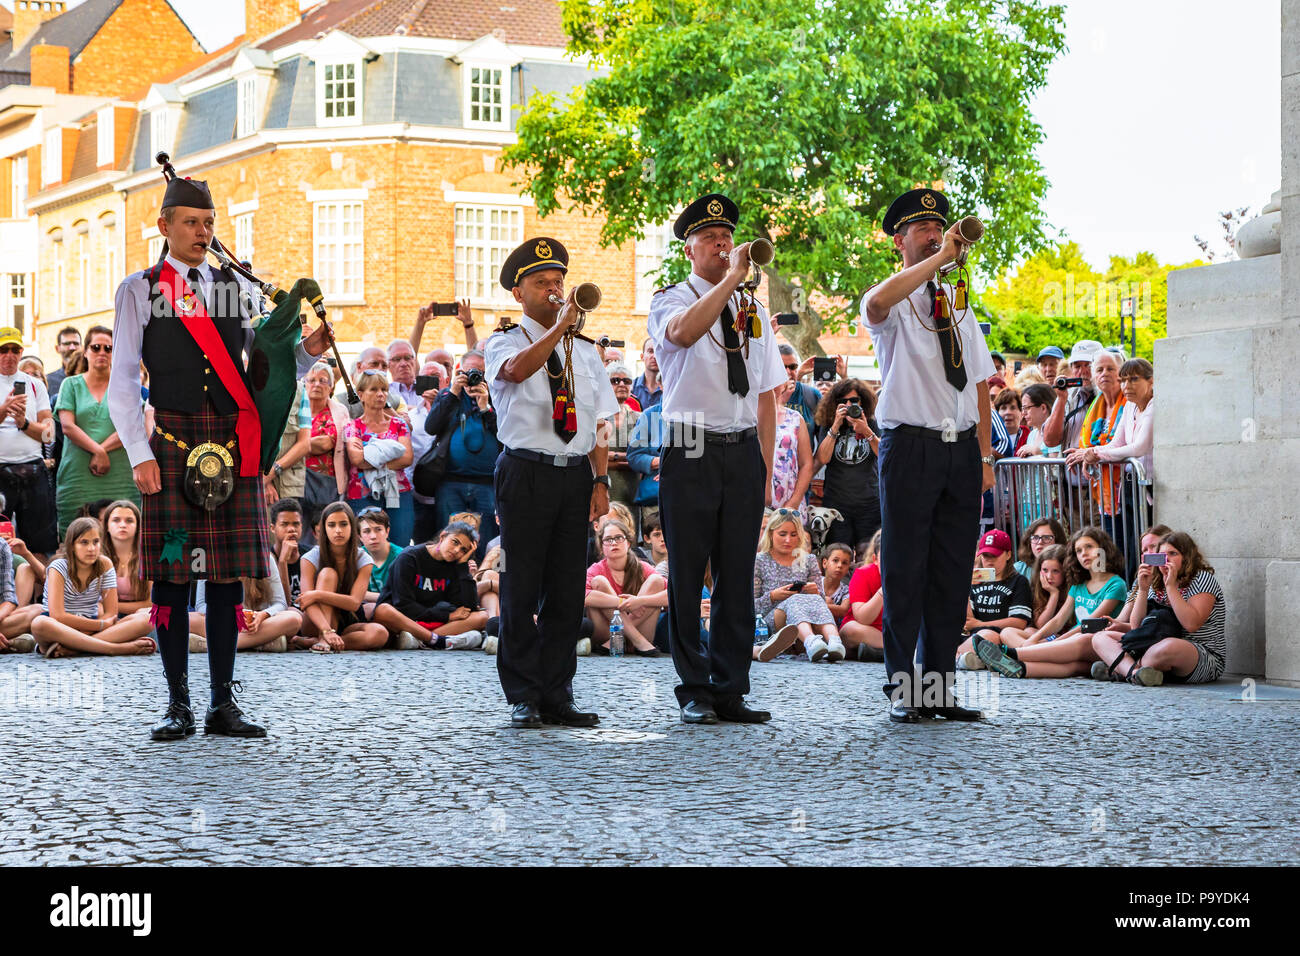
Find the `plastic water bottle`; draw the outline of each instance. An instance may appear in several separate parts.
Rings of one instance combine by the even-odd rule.
[[[762,615],[757,615],[755,625],[755,639],[756,643],[766,643],[769,637],[769,629]]]
[[[621,614],[616,610],[611,620],[609,627],[610,636],[609,647],[610,657],[616,657],[624,656],[625,647]]]

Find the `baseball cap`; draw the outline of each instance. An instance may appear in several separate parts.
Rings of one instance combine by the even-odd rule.
[[[1045,357],[1054,358],[1060,360],[1064,359],[1064,353],[1058,346],[1047,346],[1038,353],[1037,360],[1040,360]]]
[[[1012,551],[1011,539],[1007,533],[999,529],[992,529],[981,538],[978,554],[994,556]]]
[[[1069,365],[1078,362],[1092,362],[1103,349],[1101,343],[1095,340],[1080,340],[1074,344],[1069,359]]]
[[[0,346],[11,344],[17,344],[21,346],[23,343],[22,334],[20,330],[14,327],[0,327]]]

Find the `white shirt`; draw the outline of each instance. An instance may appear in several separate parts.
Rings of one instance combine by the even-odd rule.
[[[109,383],[106,396],[111,419],[120,437],[132,467],[154,459],[145,427],[144,406],[141,397],[140,368],[143,333],[150,320],[150,289],[145,270],[127,276],[118,287],[115,297],[114,346]],[[243,353],[251,354],[254,331],[248,302],[256,302],[257,290],[236,274],[235,279],[248,296],[240,295],[240,307],[245,315],[245,337]],[[215,273],[205,261],[198,269],[200,273],[198,294],[209,301]],[[316,360],[299,344],[296,349],[297,375],[300,379]],[[168,254],[165,259],[186,281],[191,268]]]
[[[718,432],[742,431],[758,424],[758,397],[784,383],[787,377],[766,308],[756,302],[763,335],[749,340],[749,354],[746,360],[743,349],[739,354],[744,359],[750,388],[744,397],[728,389],[727,354],[719,343],[724,342],[722,315],[711,326],[713,338],[707,333],[687,349],[668,340],[668,325],[716,286],[694,273],[689,279],[655,294],[652,298],[648,320],[648,331],[655,344],[663,389],[662,414],[665,422],[678,422]],[[734,293],[729,301],[733,316],[738,310],[738,296]]]
[[[967,380],[965,388],[959,393],[946,380],[940,354],[940,341],[930,314],[926,283],[922,282],[910,296],[892,307],[883,323],[871,324],[867,318],[865,294],[860,307],[863,324],[869,331],[882,373],[882,385],[876,412],[878,422],[884,430],[904,424],[938,430],[953,428],[960,433],[979,422],[978,385],[996,372],[976,315],[968,309],[953,317],[960,320],[958,330]]]
[[[42,443],[19,431],[17,424],[12,417],[6,416],[0,423],[0,463],[13,464],[28,462],[42,458]],[[11,396],[15,382],[25,382],[27,399],[25,416],[29,424],[37,422],[39,412],[52,410],[44,384],[24,372],[16,371],[12,376],[0,375],[0,393],[5,401]]]
[[[514,328],[491,335],[485,346],[485,376],[497,414],[497,438],[505,447],[555,455],[587,455],[595,446],[597,421],[610,419],[620,407],[593,343],[575,337],[572,352],[577,422],[576,435],[567,443],[555,433],[553,418],[554,405],[545,364],[526,380],[517,384],[506,381],[501,374],[506,363],[529,346],[543,337],[549,330],[525,315]],[[555,350],[563,361],[563,341]]]

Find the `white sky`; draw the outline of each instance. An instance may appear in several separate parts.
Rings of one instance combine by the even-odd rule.
[[[1066,36],[1069,48],[1052,67],[1048,84],[1034,108],[1046,136],[1039,157],[1052,184],[1045,201],[1050,223],[1078,242],[1094,266],[1105,267],[1109,255],[1151,250],[1164,262],[1183,262],[1199,256],[1193,233],[1218,240],[1217,212],[1246,204],[1256,213],[1280,184],[1280,0],[1073,0],[1067,4]],[[235,0],[170,0],[209,50],[224,44],[243,31],[243,4]]]

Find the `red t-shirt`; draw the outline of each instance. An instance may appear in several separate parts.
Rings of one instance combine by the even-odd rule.
[[[879,565],[875,563],[858,568],[850,579],[849,592],[850,608],[856,603],[864,603],[870,600],[881,588],[881,577]],[[883,630],[883,608],[881,613],[871,625],[879,630]],[[841,624],[854,619],[850,610],[850,614],[845,617]]]
[[[586,576],[586,591],[590,591],[595,577],[599,575],[605,577],[609,582],[618,596],[624,592],[610,569],[607,560],[603,559],[593,564],[588,568]],[[648,578],[655,573],[655,567],[644,561],[639,561],[643,574],[643,580]],[[629,555],[628,560],[635,560],[634,555]]]

